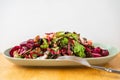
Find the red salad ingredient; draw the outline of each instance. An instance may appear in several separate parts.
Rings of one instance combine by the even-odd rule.
[[[109,51],[106,49],[104,49],[98,46],[99,47],[95,47],[92,42],[93,41],[88,40],[85,38],[80,38],[80,34],[78,34],[75,32],[53,32],[51,33],[46,33],[44,38],[43,36],[43,38],[38,35],[34,38],[32,39],[28,39],[28,40],[23,42],[16,46],[12,47],[9,53],[11,57],[20,58],[31,59],[35,59],[42,56],[47,55],[46,59],[54,59],[58,57],[58,56],[62,56],[66,55],[71,56],[76,56],[84,58],[94,58],[107,56],[109,55]]]

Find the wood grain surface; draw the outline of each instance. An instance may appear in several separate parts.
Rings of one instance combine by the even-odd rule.
[[[99,70],[92,69],[87,67],[82,66],[78,67],[28,67],[18,66],[10,62],[6,59],[4,57],[1,53],[0,55],[0,80],[120,80],[120,74],[111,73]],[[120,70],[120,55],[119,53],[116,57],[106,64],[105,65],[101,65],[103,66],[116,69]]]

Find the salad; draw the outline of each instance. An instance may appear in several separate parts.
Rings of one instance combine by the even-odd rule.
[[[11,57],[17,58],[30,59],[36,59],[40,57],[44,57],[44,59],[55,59],[60,56],[66,56],[64,55],[71,56],[77,56],[83,58],[89,58],[94,57],[92,58],[107,56],[109,55],[109,51],[105,49],[103,49],[99,47],[95,47],[92,43],[92,41],[85,39],[87,38],[82,38],[81,39],[80,34],[79,34],[75,32],[67,32],[61,31],[59,32],[45,33],[45,36],[43,37],[41,37],[38,35],[34,38],[23,42],[18,45],[11,48],[9,53]]]

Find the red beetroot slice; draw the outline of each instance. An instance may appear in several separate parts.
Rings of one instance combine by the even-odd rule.
[[[92,53],[92,56],[95,57],[101,57],[101,54],[97,53]]]
[[[28,41],[25,41],[21,43],[20,46],[26,46],[27,42]]]
[[[10,53],[9,53],[11,57],[15,56],[13,55],[14,51],[21,49],[21,46],[17,46],[13,47],[10,51]]]
[[[97,48],[94,48],[92,52],[95,53],[101,53],[102,49],[99,47],[95,47]]]
[[[31,48],[35,45],[34,44],[28,43],[27,42],[26,47],[30,49]]]
[[[22,48],[26,51],[29,49],[25,46],[22,46]]]
[[[27,40],[27,44],[28,43],[34,44],[34,39],[31,39]]]
[[[85,47],[86,51],[90,53],[92,52],[92,49],[91,49],[87,47]]]
[[[108,56],[109,54],[108,50],[102,50],[101,55],[104,56]]]
[[[21,55],[24,54],[27,50],[22,47],[23,48],[19,49],[21,51],[17,52]]]
[[[67,53],[67,49],[66,48],[62,48],[60,51],[62,55],[65,55]]]

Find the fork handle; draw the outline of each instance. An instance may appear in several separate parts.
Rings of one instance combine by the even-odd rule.
[[[109,72],[117,73],[120,74],[120,70],[110,69],[112,68],[107,68],[99,66],[92,66],[94,65],[90,66],[95,69],[98,69],[103,70]]]

